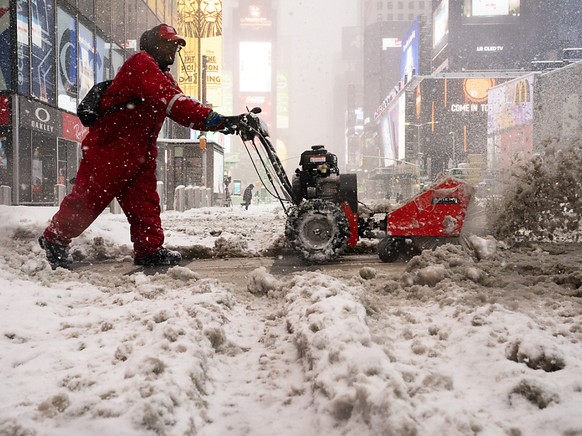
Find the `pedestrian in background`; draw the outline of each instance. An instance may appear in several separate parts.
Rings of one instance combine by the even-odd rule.
[[[240,206],[244,206],[247,211],[249,209],[248,208],[251,203],[252,198],[253,194],[252,189],[253,191],[254,185],[250,184],[245,190],[243,194],[243,202]]]

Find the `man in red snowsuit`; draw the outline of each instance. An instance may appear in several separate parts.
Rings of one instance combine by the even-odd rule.
[[[82,144],[83,155],[72,191],[63,201],[39,241],[52,267],[70,267],[68,247],[72,239],[78,236],[97,218],[113,199],[117,199],[130,224],[131,239],[134,246],[134,262],[139,265],[177,265],[181,259],[180,253],[163,248],[164,234],[161,225],[159,199],[156,189],[157,183],[155,172],[158,151],[156,141],[164,120],[168,117],[180,124],[196,130],[215,131],[227,128],[230,118],[221,116],[196,100],[184,95],[169,72],[169,67],[174,63],[176,52],[186,44],[184,38],[177,34],[173,27],[163,24],[144,32],[140,40],[140,51],[127,59],[103,97],[100,106],[101,117],[92,125]]]

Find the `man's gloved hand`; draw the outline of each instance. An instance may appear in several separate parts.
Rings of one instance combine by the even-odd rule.
[[[222,119],[224,122],[224,127],[221,131],[221,133],[226,134],[238,134],[240,130],[239,128],[239,124],[241,120],[241,116],[223,116]]]
[[[205,122],[205,126],[208,128],[216,127],[220,125],[224,121],[222,116],[216,112],[215,111],[211,111],[207,116]],[[217,130],[215,129],[208,129],[211,130]]]

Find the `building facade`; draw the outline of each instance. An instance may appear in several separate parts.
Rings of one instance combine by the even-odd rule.
[[[431,0],[364,0],[362,3],[363,13],[362,15],[364,27],[379,22],[391,22],[395,21],[410,24],[419,16],[429,16],[432,10],[432,4]]]
[[[11,188],[11,204],[32,205],[52,205],[57,203],[55,185],[64,185],[69,192],[81,155],[80,144],[87,131],[76,116],[76,106],[93,84],[113,78],[125,60],[139,49],[139,37],[143,31],[163,22],[171,24],[175,21],[177,1],[158,0],[0,0],[0,185]],[[162,136],[168,135],[168,126]]]
[[[539,0],[510,0],[485,2],[477,0],[433,0],[430,13],[431,29],[429,50],[418,54],[429,58],[430,70],[426,72],[418,71],[401,86],[396,82],[386,88],[385,95],[391,96],[376,108],[372,125],[366,129],[365,143],[381,158],[373,173],[380,184],[393,186],[391,179],[398,178],[400,191],[415,192],[409,186],[425,177],[430,180],[443,173],[470,169],[474,174],[486,172],[488,163],[493,161],[492,150],[507,149],[505,155],[515,154],[506,144],[492,144],[492,135],[488,135],[489,89],[501,86],[508,80],[507,89],[523,86],[521,77],[548,65],[553,67],[566,65],[582,53],[582,30],[580,26],[582,11],[578,2],[568,0],[563,2],[551,3]],[[531,149],[532,133],[521,125],[505,136],[522,139],[528,143],[518,150],[527,153]],[[522,102],[523,110],[529,102]],[[408,180],[400,174],[408,174]]]

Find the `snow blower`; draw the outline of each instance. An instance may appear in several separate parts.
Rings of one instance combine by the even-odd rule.
[[[258,117],[261,108],[253,108],[235,120],[234,130],[241,138],[262,184],[271,196],[279,200],[287,216],[285,234],[288,245],[302,258],[309,263],[323,263],[337,258],[347,249],[354,248],[360,238],[376,239],[378,235],[377,229],[386,233],[386,237],[378,244],[378,253],[381,260],[387,262],[395,261],[409,240],[419,248],[429,242],[431,246],[459,239],[473,190],[466,182],[453,178],[447,178],[414,197],[411,201],[377,220],[372,216],[364,217],[360,210],[357,194],[357,174],[340,174],[337,156],[320,145],[315,145],[301,154],[299,165],[290,181],[270,139],[266,123]],[[262,166],[262,171],[258,171],[255,161]]]

